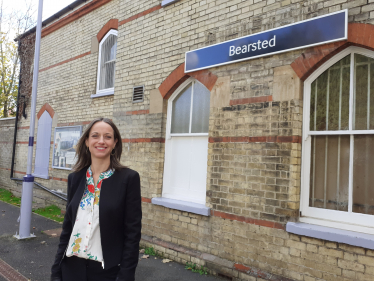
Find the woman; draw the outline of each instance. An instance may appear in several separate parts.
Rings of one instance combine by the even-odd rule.
[[[97,118],[90,123],[77,144],[77,162],[72,173],[68,177],[67,206],[57,253],[52,269],[51,281],[131,281],[135,280],[135,270],[138,263],[139,243],[141,236],[141,208],[140,179],[138,173],[121,165],[120,160],[122,150],[121,137],[117,128],[111,120],[106,118]]]

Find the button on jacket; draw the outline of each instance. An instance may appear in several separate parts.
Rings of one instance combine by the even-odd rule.
[[[135,280],[135,270],[138,263],[139,243],[141,236],[141,220],[142,216],[141,205],[140,182],[139,174],[131,169],[125,168],[126,169],[116,170],[113,175],[103,181],[101,186],[99,210],[99,219],[101,238],[101,244],[105,270],[115,266],[120,266],[120,270],[116,280],[121,281],[131,281]],[[88,166],[80,171],[70,174],[68,178],[68,194],[66,212],[57,253],[52,269],[51,280],[56,281],[61,280],[61,262],[65,255],[75,222],[79,205],[83,196],[86,185],[86,173]]]

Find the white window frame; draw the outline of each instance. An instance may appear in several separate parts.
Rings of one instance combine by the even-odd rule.
[[[191,87],[192,87],[191,96],[190,121],[189,132],[191,132],[192,120],[193,101],[193,97],[194,83],[201,83],[195,79],[191,77],[183,82],[173,93],[168,100],[167,113],[166,139],[169,140],[173,137],[208,137],[210,133],[171,133],[172,112],[173,102],[176,97],[191,83],[193,83]],[[169,194],[165,193],[165,189],[164,187],[166,183],[167,178],[165,178],[165,171],[164,171],[162,197],[167,198],[178,200],[182,200],[182,198],[175,197]],[[166,162],[171,160],[170,157],[168,159],[166,156],[171,153],[172,146],[166,144],[165,149],[165,161],[164,169],[167,167],[170,167],[171,164]],[[206,195],[203,200],[193,201],[195,203],[202,204],[206,204]],[[207,169],[206,172],[207,175]]]
[[[374,215],[369,215],[352,212],[353,188],[353,148],[354,143],[352,141],[354,134],[374,134],[374,130],[352,130],[352,113],[349,117],[349,130],[335,131],[310,131],[310,107],[311,85],[322,73],[334,64],[351,53],[350,79],[349,113],[353,112],[354,71],[354,53],[360,54],[369,57],[374,58],[374,52],[369,50],[358,47],[349,47],[326,62],[304,81],[303,137],[302,146],[301,188],[300,207],[301,214],[300,219],[301,222],[342,229],[370,234],[374,234]],[[311,136],[317,135],[351,135],[349,171],[349,179],[348,212],[320,208],[310,207],[309,202],[311,146]]]
[[[117,38],[117,49],[118,47],[118,31],[113,29],[112,29],[104,36],[99,45],[98,67],[97,76],[97,81],[96,94],[91,95],[91,98],[94,98],[104,96],[113,95],[114,93],[114,87],[112,88],[110,88],[99,90],[100,77],[101,61],[101,56],[102,46],[103,44],[110,35],[115,35]]]
[[[192,136],[207,136],[210,134],[208,133],[171,133],[172,111],[172,103],[177,96],[181,93],[186,86],[191,83],[201,83],[196,80],[195,79],[190,77],[189,79],[188,79],[179,86],[170,97],[168,100],[167,113],[167,125],[166,136],[168,140],[169,139],[173,136],[174,137]],[[192,86],[191,99],[190,120],[189,132],[191,132],[192,121],[193,97],[193,84]]]

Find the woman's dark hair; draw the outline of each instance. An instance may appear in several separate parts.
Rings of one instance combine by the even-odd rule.
[[[110,156],[110,169],[117,170],[125,168],[120,162],[122,151],[122,145],[120,132],[116,126],[110,119],[106,118],[97,118],[92,120],[87,127],[78,142],[76,150],[77,161],[73,168],[73,171],[77,172],[91,165],[91,154],[85,143],[89,136],[89,134],[94,124],[98,122],[104,122],[108,124],[112,127],[114,134],[114,140],[117,140],[117,143]]]

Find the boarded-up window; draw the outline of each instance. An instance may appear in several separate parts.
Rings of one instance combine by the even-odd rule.
[[[44,111],[38,122],[37,138],[36,147],[35,165],[34,172],[34,176],[48,179],[49,160],[50,150],[51,135],[52,125],[52,118],[48,112]]]

